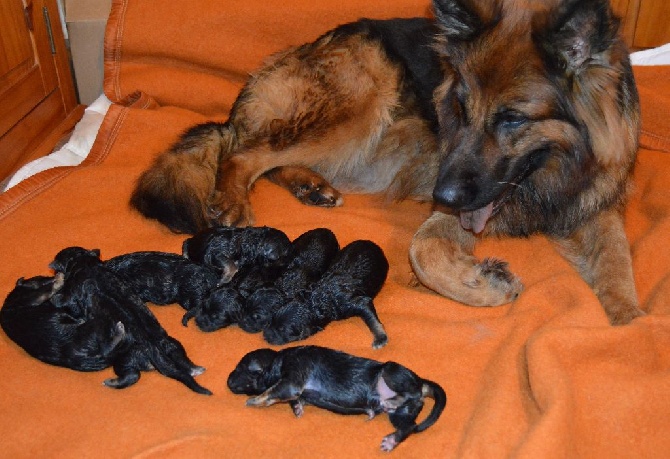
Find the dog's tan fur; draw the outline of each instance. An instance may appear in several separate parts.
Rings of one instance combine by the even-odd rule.
[[[342,205],[341,191],[382,192],[394,199],[434,199],[443,206],[420,227],[411,244],[410,261],[418,279],[433,290],[469,305],[488,306],[510,302],[523,290],[520,282],[501,261],[473,257],[476,234],[523,236],[544,232],[596,291],[612,323],[623,324],[644,313],[638,308],[621,211],[635,158],[639,120],[637,97],[625,47],[616,34],[617,22],[605,0],[565,0],[550,8],[529,0],[434,0],[438,27],[434,27],[434,56],[416,56],[442,76],[432,90],[433,121],[419,92],[432,84],[415,78],[390,44],[392,40],[375,21],[357,23],[329,32],[316,41],[273,56],[242,90],[226,124],[209,123],[192,128],[141,177],[131,203],[147,216],[159,219],[176,231],[196,231],[212,224],[249,225],[254,222],[247,192],[262,174],[290,191],[304,203],[323,206]],[[433,29],[422,22],[418,34]],[[400,25],[405,32],[415,26],[406,22]]]

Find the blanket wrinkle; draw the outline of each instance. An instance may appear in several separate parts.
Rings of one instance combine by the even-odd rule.
[[[399,446],[394,454],[404,458],[448,457],[589,458],[656,457],[670,449],[670,264],[670,155],[670,66],[634,68],[642,103],[641,145],[625,220],[639,300],[647,315],[624,327],[611,328],[593,292],[544,237],[486,240],[477,246],[476,256],[505,259],[523,280],[526,289],[515,303],[495,308],[472,308],[412,285],[407,250],[414,231],[430,213],[430,204],[408,201],[389,203],[379,196],[347,194],[342,208],[329,209],[306,207],[272,183],[260,179],[250,195],[259,225],[275,226],[293,238],[315,227],[330,227],[343,245],[357,239],[371,239],[383,248],[391,265],[388,280],[374,303],[390,337],[386,348],[371,350],[365,325],[356,320],[340,321],[306,341],[382,361],[394,360],[445,387],[448,404],[438,423]],[[88,159],[79,167],[42,172],[0,195],[0,297],[4,298],[18,278],[50,273],[47,266],[58,250],[73,245],[101,249],[102,259],[143,249],[180,253],[183,237],[139,216],[127,203],[136,179],[188,126],[212,119],[224,121],[242,83],[237,76],[251,73],[270,53],[311,40],[332,26],[364,16],[378,18],[428,15],[428,0],[391,0],[383,2],[293,0],[279,4],[257,0],[137,2],[114,0],[105,43],[105,93],[113,102]],[[362,416],[341,416],[308,406],[299,420],[285,404],[259,410],[245,407],[245,398],[228,392],[224,381],[239,359],[250,350],[268,346],[261,337],[233,327],[209,334],[182,325],[179,306],[149,306],[168,333],[183,343],[191,358],[208,368],[197,380],[215,393],[209,399],[189,392],[173,381],[148,371],[134,387],[118,391],[101,386],[112,370],[85,374],[50,366],[29,357],[0,332],[0,359],[4,368],[0,384],[0,427],[3,432],[3,457],[241,457],[370,457],[378,453],[378,440],[392,431],[383,415],[369,422]],[[172,62],[191,59],[196,65],[175,67]]]

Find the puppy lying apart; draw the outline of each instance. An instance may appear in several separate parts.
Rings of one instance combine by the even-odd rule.
[[[179,341],[169,336],[144,303],[127,284],[101,261],[97,250],[87,250],[80,247],[69,247],[59,252],[50,266],[59,275],[65,278],[63,287],[52,295],[50,302],[56,309],[69,316],[83,328],[109,317],[107,321],[116,327],[117,334],[111,341],[118,341],[107,354],[107,361],[113,368],[118,377],[104,381],[107,386],[118,388],[128,387],[139,380],[140,372],[155,369],[165,376],[178,380],[197,393],[211,395],[210,391],[197,383],[193,377],[203,372],[205,368],[195,365],[187,356],[185,350]],[[57,334],[62,332],[56,325],[51,333]],[[80,315],[72,316],[73,310]],[[61,362],[66,367],[68,362]]]
[[[280,402],[288,402],[297,418],[303,415],[304,405],[309,404],[341,414],[366,414],[371,418],[382,412],[388,413],[389,419],[396,430],[382,439],[381,447],[382,451],[391,451],[411,434],[424,431],[438,420],[446,405],[447,398],[445,392],[438,384],[420,377],[410,370],[395,362],[384,363],[317,346],[300,346],[281,350],[261,349],[246,354],[230,375],[227,382],[229,389],[236,394],[255,395],[247,400],[247,406],[267,406]],[[416,420],[422,409],[425,397],[434,398],[434,406],[426,419],[417,425]]]
[[[339,252],[326,272],[305,290],[296,294],[295,298],[274,312],[270,325],[263,331],[265,340],[271,344],[279,345],[307,338],[319,331],[334,320],[342,320],[356,316],[361,317],[374,335],[373,348],[383,347],[387,342],[388,338],[383,326],[378,317],[372,300],[380,290],[387,277],[389,264],[381,248],[371,241],[357,240],[347,245]]]
[[[80,371],[98,371],[111,366],[117,354],[128,345],[123,323],[114,319],[108,310],[104,309],[93,311],[94,318],[83,320],[72,316],[67,310],[57,307],[50,301],[52,297],[63,285],[63,274],[59,274],[54,277],[38,276],[27,279],[19,278],[15,287],[8,295],[0,312],[0,324],[9,338],[20,346],[31,356],[49,364],[61,366]]]
[[[214,267],[222,273],[222,284],[230,281],[238,270],[244,267],[259,266],[269,267],[283,263],[291,247],[291,243],[288,237],[280,230],[268,227],[248,227],[242,228],[220,227],[212,227],[197,234],[185,240],[182,249],[183,255],[188,259]]]
[[[293,241],[290,259],[279,277],[270,285],[257,288],[246,300],[241,312],[238,324],[243,330],[251,333],[260,332],[268,326],[274,313],[279,307],[295,297],[298,292],[302,291],[310,284],[318,279],[327,269],[339,250],[339,244],[333,232],[325,228],[317,228],[304,233]]]
[[[217,286],[220,280],[220,275],[211,267],[196,263],[177,254],[147,251],[131,253],[117,256],[106,261],[104,265],[123,280],[143,302],[149,302],[159,305],[164,305],[178,303],[188,311],[201,307],[209,298],[211,293]]]

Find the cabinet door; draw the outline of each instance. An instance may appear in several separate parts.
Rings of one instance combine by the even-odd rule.
[[[57,88],[58,80],[54,62],[51,55],[51,45],[43,16],[43,1],[39,0],[28,2],[26,8],[21,0],[0,0],[0,137],[4,134]]]
[[[640,0],[609,0],[615,14],[620,17],[622,21],[620,33],[628,46],[632,46],[637,12],[637,4]]]
[[[58,139],[72,127],[84,109],[77,105],[73,82],[56,0],[0,0],[0,181],[30,160],[49,153]]]
[[[642,0],[639,4],[639,10],[633,44],[636,48],[647,48],[659,46],[670,42],[670,2],[667,0]]]

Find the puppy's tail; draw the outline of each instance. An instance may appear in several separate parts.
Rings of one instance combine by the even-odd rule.
[[[414,432],[421,432],[433,425],[438,420],[446,405],[447,401],[447,397],[445,392],[440,385],[429,380],[423,380],[422,395],[433,399],[434,403],[433,407],[427,418],[417,425]]]
[[[236,147],[237,143],[234,129],[230,123],[209,122],[194,126],[183,133],[177,142],[155,159],[152,166],[140,176],[131,197],[130,204],[146,217],[157,220],[174,232],[193,234],[210,226],[210,218],[208,214],[208,202],[214,191],[219,162],[230,155]]]

